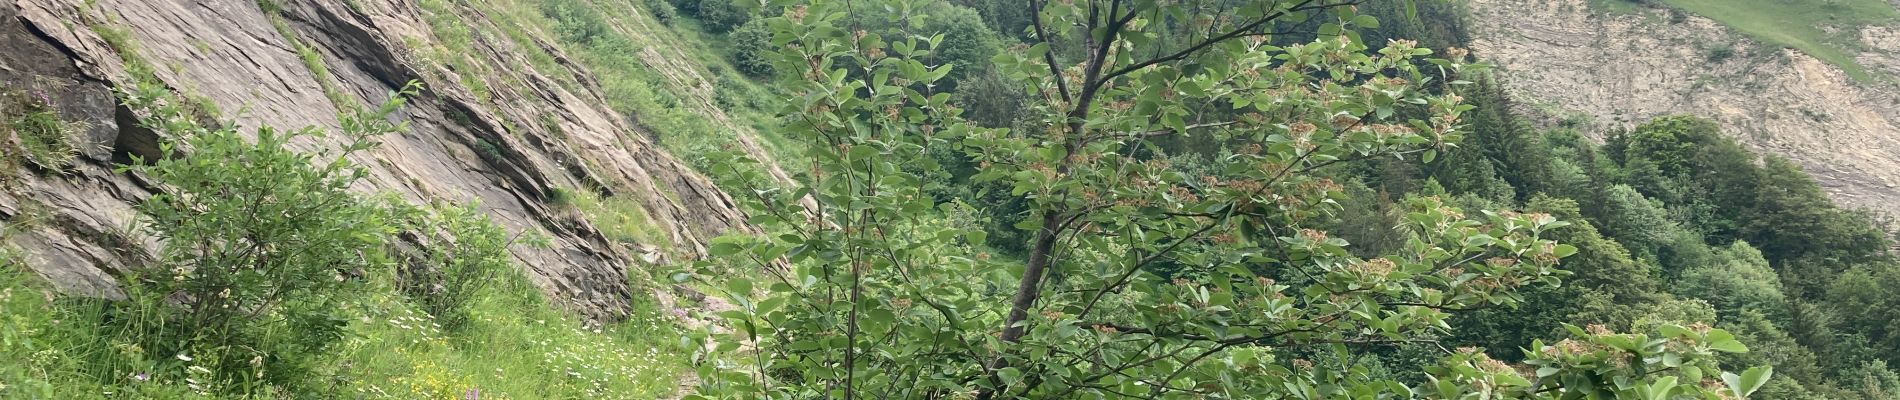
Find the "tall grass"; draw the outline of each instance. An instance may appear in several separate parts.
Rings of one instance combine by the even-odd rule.
[[[78,150],[70,137],[87,128],[83,122],[70,122],[61,117],[51,102],[49,94],[43,91],[21,92],[9,89],[0,89],[0,135],[0,141],[9,141],[18,147],[0,154],[0,173],[10,174],[19,172],[19,168],[30,163],[48,170],[63,170],[68,163],[77,156]]]
[[[332,368],[318,372],[334,387],[280,388],[254,393],[257,398],[461,399],[475,392],[483,399],[661,398],[673,394],[679,386],[687,354],[676,342],[681,332],[654,303],[637,304],[626,322],[590,328],[579,319],[551,307],[525,279],[514,279],[477,297],[470,310],[473,318],[466,328],[452,333],[439,328],[434,318],[394,290],[386,278],[380,288],[350,301],[349,339],[337,346]],[[171,354],[147,354],[120,333],[101,328],[110,320],[127,316],[109,312],[111,301],[60,295],[21,264],[24,254],[13,248],[0,255],[0,399],[80,399],[135,398],[170,399],[217,398],[216,394],[195,389],[189,375],[159,374],[166,365],[188,363]]]
[[[401,297],[386,292],[370,296],[360,303],[362,319],[351,327],[357,338],[342,346],[345,362],[356,370],[338,374],[344,384],[340,394],[388,398],[461,398],[478,390],[483,398],[660,398],[672,394],[679,386],[686,353],[679,348],[677,327],[652,303],[637,304],[630,319],[613,325],[591,327],[566,313],[551,308],[525,280],[512,280],[477,297],[471,304],[469,323],[452,332],[443,329],[430,314],[421,311]]]
[[[653,246],[663,250],[671,250],[673,245],[671,237],[651,216],[639,201],[624,197],[605,197],[588,190],[573,191],[571,198],[572,203],[609,238],[619,242],[636,245]]]

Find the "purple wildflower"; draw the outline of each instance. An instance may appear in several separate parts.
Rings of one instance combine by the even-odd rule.
[[[135,380],[142,382],[149,380],[149,376],[146,372],[141,372],[134,375]]]
[[[464,400],[479,400],[480,396],[480,388],[472,388],[465,392]]]

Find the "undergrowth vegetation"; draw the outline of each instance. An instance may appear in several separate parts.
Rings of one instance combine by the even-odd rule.
[[[125,266],[116,299],[64,296],[27,266],[34,255],[0,245],[0,398],[365,398],[386,399],[777,398],[1566,398],[1727,399],[1736,397],[1882,399],[1899,389],[1900,270],[1868,215],[1835,208],[1797,166],[1746,151],[1705,120],[1662,117],[1594,144],[1572,129],[1535,130],[1517,118],[1456,27],[1427,26],[1411,15],[1449,13],[1450,2],[1261,1],[1036,1],[1025,16],[1015,0],[793,0],[764,5],[728,0],[418,0],[431,39],[409,38],[433,77],[497,108],[524,76],[480,57],[484,47],[516,46],[531,67],[581,96],[594,94],[723,186],[766,234],[740,233],[709,242],[705,259],[669,273],[670,285],[724,295],[723,325],[687,330],[656,299],[635,295],[626,319],[604,324],[563,311],[511,252],[549,239],[503,229],[472,204],[414,204],[357,190],[370,171],[355,160],[404,127],[393,115],[420,87],[404,86],[374,108],[335,88],[320,50],[301,42],[270,1],[258,3],[338,108],[339,130],[236,130],[212,102],[167,87],[124,29],[93,25],[131,72],[120,100],[163,140],[157,153],[119,167],[161,189],[137,207],[136,232],[164,243],[149,263]],[[568,187],[542,192],[552,209],[585,218],[613,241],[690,257],[639,199]],[[1844,46],[1841,28],[1896,18],[1862,0],[1835,0],[1817,7],[1861,11],[1855,18],[1810,12],[1801,1],[1709,13],[1730,25],[1803,23],[1820,30],[1769,35],[1792,45]],[[21,151],[8,160],[56,170],[71,158],[70,131],[44,96],[7,93],[0,114]],[[797,170],[786,188],[734,144],[748,137]],[[25,203],[0,231],[0,243],[50,222],[45,207]],[[476,157],[499,163],[515,151],[475,138]],[[331,151],[290,151],[292,141],[331,143]],[[1703,0],[1655,0],[1700,13]],[[635,271],[635,294],[657,285]],[[475,116],[452,110],[447,118],[466,125]]]

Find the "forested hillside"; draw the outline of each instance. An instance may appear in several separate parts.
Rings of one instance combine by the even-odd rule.
[[[1627,123],[1557,123],[1480,49],[1492,1],[1154,0],[753,0],[0,1],[5,164],[0,217],[0,398],[1204,399],[1383,398],[1900,399],[1900,266],[1885,216],[1839,206],[1799,162],[1764,152],[1718,119],[1666,114]],[[1742,24],[1756,17],[1718,2],[1601,0],[1593,11],[1674,10]],[[1786,36],[1736,28],[1807,52],[1837,50],[1838,31]],[[1801,16],[1877,26],[1893,7],[1853,1],[1853,17]],[[1880,68],[1825,57],[1874,81]]]

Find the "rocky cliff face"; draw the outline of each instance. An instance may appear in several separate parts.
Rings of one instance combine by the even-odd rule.
[[[656,251],[613,243],[577,212],[548,201],[560,190],[593,190],[635,199],[669,237],[677,254],[696,255],[713,235],[747,227],[730,199],[707,180],[658,147],[626,116],[609,109],[589,75],[538,34],[530,37],[566,71],[537,71],[518,42],[474,35],[468,56],[488,70],[478,75],[429,60],[418,48],[438,40],[417,1],[276,0],[272,10],[256,0],[0,0],[0,80],[11,90],[47,92],[62,118],[85,121],[87,129],[71,138],[83,152],[70,172],[29,171],[0,196],[0,213],[32,267],[65,291],[117,297],[115,278],[129,267],[149,262],[158,245],[136,233],[133,206],[156,190],[135,176],[113,172],[114,164],[150,151],[156,135],[136,125],[137,112],[116,104],[115,89],[134,86],[123,57],[135,57],[155,65],[158,82],[178,93],[209,102],[243,132],[260,127],[339,127],[338,114],[352,102],[374,106],[411,79],[424,82],[427,89],[396,117],[412,124],[408,133],[384,136],[382,147],[359,157],[373,172],[359,190],[368,193],[392,193],[410,202],[480,203],[481,209],[510,231],[545,235],[553,244],[543,247],[520,245],[512,249],[535,282],[557,298],[595,316],[612,316],[628,303],[628,271],[661,256]],[[474,32],[496,32],[476,9],[458,9]],[[341,140],[310,139],[296,144],[302,151],[342,146]],[[136,48],[108,41],[96,28],[127,33]],[[563,84],[550,76],[583,77]]]
[[[1873,82],[1856,82],[1836,67],[1799,52],[1758,44],[1708,19],[1692,16],[1674,23],[1663,9],[1621,14],[1591,12],[1587,0],[1471,0],[1469,6],[1474,52],[1499,65],[1506,89],[1532,112],[1578,125],[1597,135],[1617,127],[1628,127],[1664,114],[1691,114],[1710,118],[1724,125],[1728,133],[1759,151],[1784,156],[1804,166],[1837,200],[1847,206],[1869,208],[1890,213],[1900,212],[1900,93],[1883,78]],[[1860,33],[1867,50],[1858,57],[1875,75],[1900,76],[1900,27],[1868,27]],[[1716,48],[1734,49],[1732,57],[1711,57]]]

